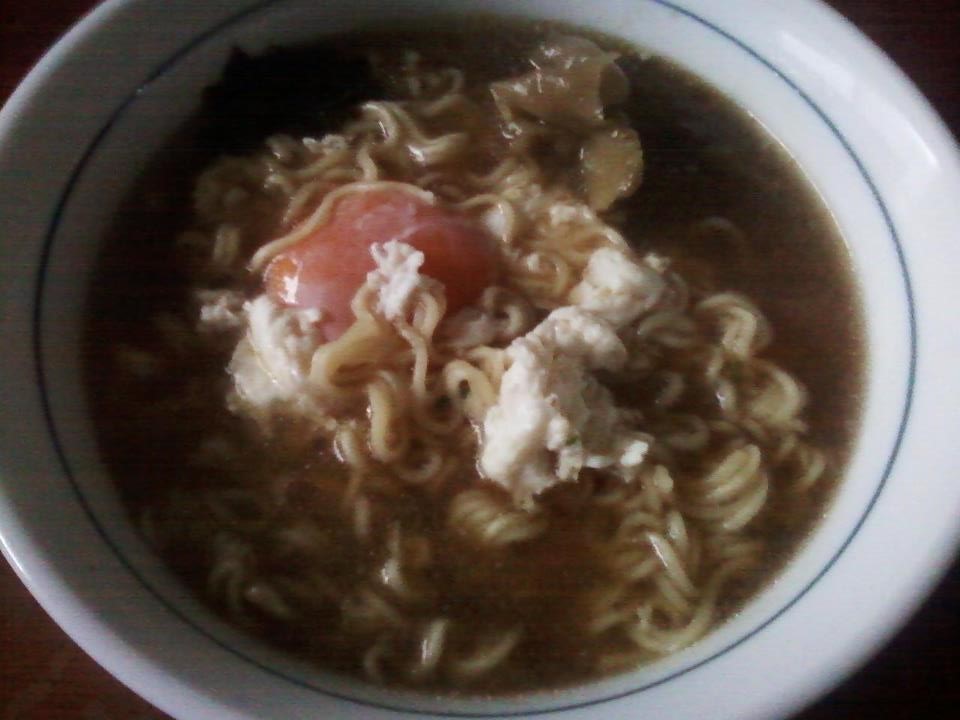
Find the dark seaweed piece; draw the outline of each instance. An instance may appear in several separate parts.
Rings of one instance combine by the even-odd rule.
[[[318,136],[335,129],[346,120],[352,108],[361,100],[383,96],[383,92],[366,59],[325,47],[308,45],[296,47],[273,47],[258,55],[251,55],[238,48],[234,48],[218,82],[205,91],[199,117],[200,124],[198,141],[203,151],[213,154],[239,154],[254,150],[270,135],[284,133],[299,136]]]

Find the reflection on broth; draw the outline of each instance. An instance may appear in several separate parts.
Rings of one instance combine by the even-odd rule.
[[[101,259],[87,326],[87,375],[102,449],[122,495],[148,541],[204,600],[235,623],[324,668],[390,685],[471,693],[510,692],[574,684],[635,667],[691,645],[758,591],[813,528],[840,476],[856,429],[863,357],[858,302],[842,242],[823,207],[783,150],[740,109],[680,68],[601,38],[589,40],[564,28],[491,22],[483,31],[368,32],[310,47],[234,55],[199,116],[158,158],[122,211]]]

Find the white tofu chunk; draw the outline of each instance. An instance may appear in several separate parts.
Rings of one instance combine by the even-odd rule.
[[[619,248],[605,247],[597,250],[592,254],[580,283],[571,290],[569,298],[572,304],[595,313],[619,328],[624,326],[652,308],[659,300],[666,287],[662,275],[663,268],[657,257],[649,256],[638,263],[629,252]]]
[[[275,401],[296,401],[305,395],[305,385],[313,352],[321,342],[316,327],[320,314],[316,309],[304,310],[289,308],[277,304],[268,295],[264,294],[243,305],[247,331],[236,347],[228,369],[234,380],[236,394],[241,401],[256,408],[264,409]]]
[[[593,370],[621,370],[628,354],[613,325],[591,312],[570,306],[555,310],[531,332],[513,342],[506,351],[511,364],[502,379],[497,402],[484,417],[480,461],[484,475],[508,489],[519,506],[529,507],[536,496],[556,483],[575,480],[583,467],[612,468],[624,477],[630,477],[645,456],[649,443],[644,435],[627,427],[624,414],[615,404],[611,393],[594,377]]]
[[[390,321],[406,317],[412,299],[418,289],[424,287],[426,280],[419,272],[419,268],[423,265],[425,258],[422,252],[405,243],[395,240],[371,246],[370,251],[377,265],[376,269],[367,274],[366,283],[378,291],[378,311]]]

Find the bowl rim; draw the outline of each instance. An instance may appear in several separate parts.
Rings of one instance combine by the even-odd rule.
[[[898,232],[888,209],[863,161],[834,122],[817,102],[778,67],[734,34],[670,0],[645,0],[674,11],[722,37],[771,72],[805,103],[826,126],[852,161],[872,194],[893,244],[903,282],[908,309],[908,331],[910,347],[905,397],[895,437],[879,481],[846,538],[818,572],[773,613],[767,614],[749,630],[702,658],[648,681],[639,682],[628,689],[585,700],[548,703],[541,707],[501,711],[431,710],[404,705],[400,699],[379,701],[323,687],[279,669],[236,647],[185,612],[141,572],[104,525],[85,493],[62,441],[62,429],[51,406],[45,359],[43,336],[43,315],[50,257],[66,208],[75,192],[76,184],[102,146],[102,142],[139,96],[155,82],[160,81],[184,58],[224,31],[261,12],[283,4],[285,0],[259,0],[252,5],[237,11],[216,24],[196,33],[192,39],[170,54],[148,74],[142,84],[132,90],[110,115],[99,132],[84,150],[62,192],[45,238],[35,291],[34,352],[46,425],[64,474],[87,517],[110,550],[123,566],[165,609],[201,636],[235,657],[280,680],[320,694],[366,707],[399,712],[414,712],[428,717],[443,716],[461,718],[526,717],[587,708],[639,694],[696,670],[743,645],[791,610],[835,565],[846,549],[855,539],[883,492],[897,458],[910,418],[916,367],[916,323],[911,280]]]

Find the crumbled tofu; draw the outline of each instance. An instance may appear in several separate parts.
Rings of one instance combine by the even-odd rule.
[[[373,245],[370,251],[377,265],[376,269],[368,273],[366,282],[378,291],[378,309],[389,321],[405,317],[408,312],[410,303],[417,290],[424,287],[426,279],[418,272],[425,259],[422,252],[405,243],[395,240],[386,243]]]
[[[534,251],[523,257],[523,263],[527,270],[536,273],[542,272],[545,268],[546,262],[542,253],[540,252]]]
[[[648,256],[638,263],[629,252],[619,248],[607,247],[596,250],[591,256],[580,283],[571,290],[569,298],[571,303],[600,316],[619,328],[627,324],[652,308],[662,296],[665,288],[662,262],[655,256]]]
[[[277,400],[298,403],[306,400],[304,389],[313,352],[322,341],[316,327],[320,314],[316,309],[302,310],[277,305],[268,295],[264,294],[242,305],[247,332],[237,345],[228,369],[234,380],[236,396],[244,403],[259,408],[265,408]]]
[[[505,210],[502,204],[499,203],[492,206],[480,216],[480,221],[491,236],[503,241],[507,239],[511,227],[512,221],[507,215]]]
[[[201,290],[196,293],[197,300],[201,303],[199,317],[199,329],[204,330],[211,330],[215,331],[239,328],[244,324],[243,307],[244,299],[242,294],[233,290]]]
[[[480,466],[486,476],[508,488],[519,506],[528,508],[539,493],[558,482],[576,480],[582,467],[611,468],[623,477],[632,477],[633,469],[641,463],[649,446],[646,436],[628,427],[624,413],[616,406],[610,393],[595,377],[592,370],[618,370],[626,363],[627,351],[611,324],[592,312],[575,307],[558,308],[528,334],[515,340],[506,351],[511,364],[502,379],[497,403],[488,410],[483,425]]]
[[[596,214],[586,205],[582,203],[564,202],[556,202],[550,206],[548,213],[551,224],[556,225],[562,225],[577,222],[583,223],[596,221]]]

